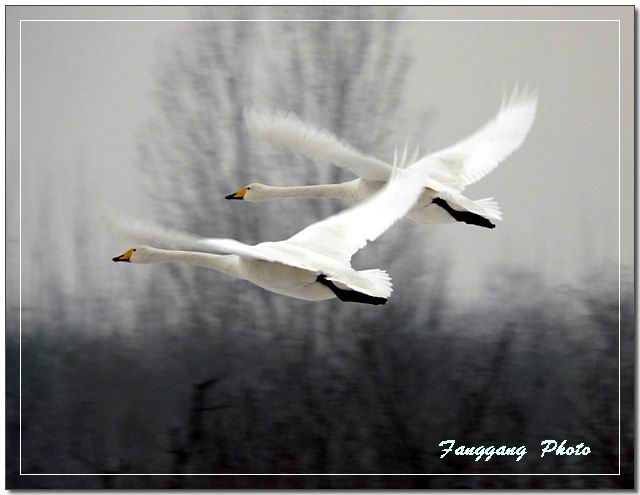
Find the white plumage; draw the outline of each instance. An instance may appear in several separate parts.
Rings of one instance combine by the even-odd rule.
[[[433,174],[433,166],[430,162],[434,160],[444,166],[443,172],[451,182],[452,187],[461,192],[469,185],[481,179],[496,168],[500,163],[521,146],[530,130],[535,118],[537,105],[537,99],[536,95],[525,90],[522,94],[515,91],[510,98],[502,102],[500,110],[495,117],[472,135],[452,146],[432,154],[417,162],[413,166],[414,170],[419,172],[424,168]]]
[[[304,157],[309,157],[321,163],[334,164],[351,172],[357,176],[369,179],[385,181],[390,177],[391,166],[383,161],[359,151],[349,144],[341,140],[328,131],[315,128],[305,123],[292,113],[261,111],[254,109],[250,109],[245,112],[245,121],[250,132],[265,141],[275,146]]]
[[[441,223],[461,221],[493,228],[492,220],[500,220],[502,216],[498,204],[491,198],[471,200],[462,194],[465,188],[488,174],[523,143],[535,119],[537,100],[535,93],[515,90],[509,99],[503,102],[497,115],[473,135],[452,146],[426,156],[419,160],[409,156],[406,147],[400,159],[395,153],[395,160],[413,163],[407,168],[415,173],[424,188],[422,195],[406,217],[421,223]],[[330,163],[356,174],[359,179],[344,183],[312,186],[280,187],[252,184],[227,197],[229,199],[243,199],[249,201],[263,201],[292,197],[327,197],[354,200],[361,200],[376,192],[391,175],[392,165],[374,157],[361,152],[328,131],[315,128],[294,115],[253,109],[246,112],[247,126],[254,135],[276,146],[321,163]],[[439,201],[433,201],[437,198],[446,201],[446,205]]]
[[[245,111],[245,119],[249,130],[257,136],[277,147],[288,150],[300,156],[307,157],[321,163],[333,164],[351,172],[358,177],[374,181],[387,181],[392,173],[393,165],[359,151],[349,144],[341,140],[327,130],[319,129],[305,123],[293,114],[289,113],[262,111],[255,109]],[[427,172],[422,178],[425,187],[433,187],[443,191],[451,189],[447,183],[449,178],[442,176],[442,183],[435,181]],[[403,167],[407,160],[408,151],[406,146],[402,157],[398,157],[396,149],[393,163]]]
[[[353,254],[381,235],[411,208],[421,193],[423,187],[412,172],[398,170],[383,189],[364,202],[307,227],[287,240],[249,245],[230,239],[201,238],[195,235],[135,221],[125,222],[112,218],[111,226],[132,241],[148,244],[128,250],[113,261],[128,261],[134,263],[182,262],[214,269],[235,277],[247,280],[270,291],[301,299],[319,300],[337,298],[382,305],[392,292],[391,279],[385,271],[379,269],[358,271],[350,267]]]

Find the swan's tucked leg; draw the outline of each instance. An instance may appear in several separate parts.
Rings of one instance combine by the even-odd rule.
[[[344,302],[354,302],[375,305],[382,305],[386,304],[387,299],[382,297],[376,297],[351,290],[340,289],[331,281],[327,279],[324,275],[319,275],[316,280],[318,282],[332,290],[338,299]]]
[[[478,214],[467,211],[460,211],[453,209],[443,198],[434,198],[432,202],[442,208],[457,221],[492,229],[496,226],[488,219]]]

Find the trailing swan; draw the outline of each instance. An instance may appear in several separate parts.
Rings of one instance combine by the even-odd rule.
[[[286,240],[249,245],[230,239],[201,238],[194,235],[136,222],[121,223],[112,219],[110,224],[122,235],[144,244],[128,250],[123,254],[112,259],[116,262],[145,263],[178,262],[213,269],[234,277],[249,281],[267,290],[299,299],[316,301],[336,298],[347,301],[378,305],[385,304],[392,291],[391,279],[385,271],[377,269],[358,271],[351,267],[351,257],[369,241],[375,240],[408,212],[422,192],[422,186],[413,173],[405,170],[398,170],[385,187],[364,202],[311,225]]]
[[[462,222],[489,228],[495,228],[493,221],[503,218],[498,205],[492,198],[472,200],[461,194],[466,187],[487,175],[522,144],[534,121],[537,104],[536,94],[526,91],[519,93],[516,89],[508,100],[503,102],[497,115],[474,134],[450,147],[416,160],[411,157],[409,169],[417,173],[424,187],[420,198],[406,216],[419,223],[439,223]],[[226,197],[230,199],[259,202],[292,197],[315,198],[333,198],[360,201],[379,190],[390,177],[392,166],[386,162],[360,152],[328,131],[317,129],[303,122],[295,116],[249,109],[246,114],[247,125],[252,133],[269,142],[299,155],[324,163],[330,163],[352,172],[360,178],[345,183],[294,187],[278,187],[255,183],[249,185]],[[402,161],[407,162],[406,147]]]

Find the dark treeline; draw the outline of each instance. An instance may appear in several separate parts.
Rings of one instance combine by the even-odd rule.
[[[618,391],[617,287],[599,283],[586,290],[553,290],[542,287],[532,275],[519,274],[517,288],[503,278],[493,302],[482,308],[453,312],[445,295],[421,318],[403,293],[385,308],[357,307],[325,302],[322,309],[336,313],[343,324],[332,333],[317,334],[312,325],[297,324],[312,303],[293,302],[283,318],[269,317],[270,332],[260,332],[242,312],[232,312],[215,323],[193,327],[164,323],[162,312],[140,314],[140,324],[128,331],[117,329],[98,336],[69,317],[36,321],[22,339],[22,460],[24,473],[358,473],[549,472],[604,473],[617,471]],[[440,458],[439,442],[450,438],[468,445],[525,445],[529,453],[520,461],[495,457],[488,462],[475,462],[470,458]],[[88,478],[92,487],[208,487],[223,481],[210,477],[114,478]],[[588,457],[549,456],[539,459],[539,443],[547,438],[589,445],[592,453]],[[481,486],[577,486],[575,478],[484,478]],[[631,286],[623,285],[622,342],[623,362],[631,362],[633,333]],[[340,481],[313,477],[292,480],[293,486],[359,486],[358,478]],[[470,479],[415,478],[415,486],[470,486]],[[18,397],[9,395],[11,441],[16,441]],[[86,486],[87,479],[55,478],[40,486]],[[622,368],[623,396],[632,394],[632,367]],[[243,476],[224,479],[227,486],[251,486],[255,479]],[[406,486],[403,478],[378,478],[374,486]],[[623,459],[630,459],[632,438],[623,438]],[[8,353],[17,353],[18,341],[8,338]],[[619,486],[620,477],[608,477],[610,487]],[[8,373],[14,376],[19,372],[11,361]],[[588,487],[595,479],[586,477],[580,486]],[[286,482],[277,478],[270,487]]]

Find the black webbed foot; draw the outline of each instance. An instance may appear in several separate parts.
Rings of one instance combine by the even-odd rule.
[[[446,201],[441,198],[435,198],[431,201],[448,212],[456,221],[491,229],[495,228],[495,226],[491,221],[480,215],[471,212],[454,210]]]
[[[376,305],[385,305],[387,300],[386,298],[372,296],[355,291],[338,288],[334,283],[321,274],[316,279],[318,282],[332,290],[338,299],[344,302],[352,302]]]

